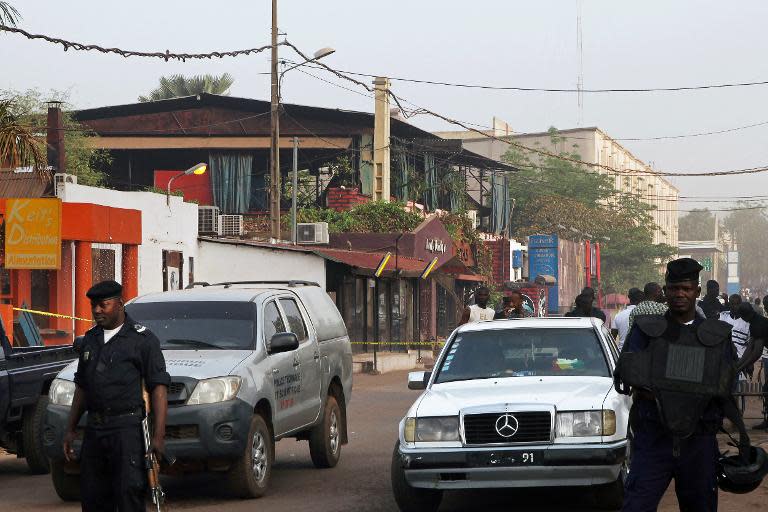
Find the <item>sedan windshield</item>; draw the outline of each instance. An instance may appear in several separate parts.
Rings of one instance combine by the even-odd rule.
[[[514,328],[461,332],[451,342],[445,358],[442,362],[435,382],[440,383],[463,380],[509,377],[538,376],[591,376],[610,377],[610,372],[602,346],[594,330],[587,328]]]
[[[189,350],[232,349],[253,349],[256,316],[254,304],[246,302],[209,302],[191,301],[189,302],[165,302],[129,304],[125,309],[133,320],[151,330],[160,339],[162,349]]]

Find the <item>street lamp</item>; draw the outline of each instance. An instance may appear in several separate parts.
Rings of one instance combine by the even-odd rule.
[[[167,185],[167,205],[170,206],[170,200],[171,186],[174,180],[182,176],[195,175],[200,175],[204,174],[207,170],[207,163],[200,163],[172,177],[169,181]]]
[[[278,62],[277,47],[277,1],[273,0],[272,9],[272,47],[271,80],[271,120],[270,171],[270,209],[271,237],[276,240],[281,238],[280,205],[280,187],[279,140],[279,118],[280,86],[283,75],[287,72],[298,67],[325,57],[335,52],[334,48],[326,47],[315,52],[313,57],[284,70],[278,76],[277,67]]]

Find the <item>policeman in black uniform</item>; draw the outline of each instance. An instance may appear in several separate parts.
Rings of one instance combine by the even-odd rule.
[[[626,482],[623,512],[655,511],[671,480],[675,478],[675,488],[681,512],[712,512],[717,510],[718,492],[716,465],[719,454],[715,435],[722,423],[723,409],[717,399],[700,399],[699,395],[678,391],[690,385],[698,378],[706,384],[708,374],[716,382],[720,374],[731,375],[729,365],[735,366],[735,352],[730,341],[730,330],[727,324],[718,320],[707,320],[696,315],[695,304],[700,291],[699,280],[701,265],[690,257],[671,261],[667,267],[665,292],[670,308],[665,315],[649,315],[637,318],[625,344],[617,373],[625,382],[632,381],[634,401],[630,417],[632,435],[631,468]],[[661,359],[642,358],[663,347],[668,349]],[[675,435],[674,428],[688,428],[687,435]],[[647,376],[650,385],[645,387],[636,384],[644,378],[641,374]],[[727,378],[723,386],[727,396],[731,378]],[[649,369],[638,368],[649,361],[654,361]],[[649,389],[662,389],[666,385],[668,390],[653,392]],[[654,378],[661,384],[657,387]]]
[[[76,388],[64,442],[64,454],[67,461],[75,457],[72,443],[76,436],[75,430],[84,412],[88,413],[80,460],[82,511],[126,512],[147,510],[145,504],[147,485],[141,424],[145,411],[141,387],[145,385],[150,394],[154,425],[152,447],[159,456],[163,453],[167,403],[167,391],[170,381],[158,340],[147,328],[136,323],[126,315],[121,297],[122,286],[114,281],[104,281],[93,286],[86,295],[90,299],[95,326],[87,332],[82,342],[75,380]]]

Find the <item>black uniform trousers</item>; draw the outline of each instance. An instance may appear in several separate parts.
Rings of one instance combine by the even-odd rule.
[[[637,401],[632,407],[640,409],[634,412],[640,417],[633,428],[633,437],[631,445],[631,461],[629,473],[626,483],[622,512],[655,512],[672,479],[675,479],[675,490],[681,512],[716,512],[718,505],[718,489],[716,473],[716,462],[719,454],[716,436],[713,432],[696,434],[680,442],[680,453],[678,457],[674,456],[673,438],[659,422],[654,410],[649,407],[639,407]]]
[[[135,421],[96,427],[86,427],[81,455],[81,488],[82,508],[83,512],[123,512],[146,511],[147,480],[144,464],[143,435],[140,424]]]

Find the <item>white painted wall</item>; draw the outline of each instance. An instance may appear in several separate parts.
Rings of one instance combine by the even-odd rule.
[[[142,214],[142,243],[139,247],[139,281],[138,286],[140,295],[163,290],[162,250],[182,251],[184,258],[184,269],[183,284],[188,285],[189,259],[194,258],[195,273],[198,267],[198,204],[184,202],[180,196],[170,196],[170,206],[166,205],[166,195],[150,192],[130,192],[99,188],[76,184],[65,183],[59,197],[65,202],[88,203],[113,207],[140,210]],[[119,265],[115,276],[121,276]]]
[[[226,241],[218,241],[200,240],[196,263],[195,280],[211,283],[256,280],[303,280],[317,282],[324,290],[326,287],[325,259],[313,253],[251,245]]]

